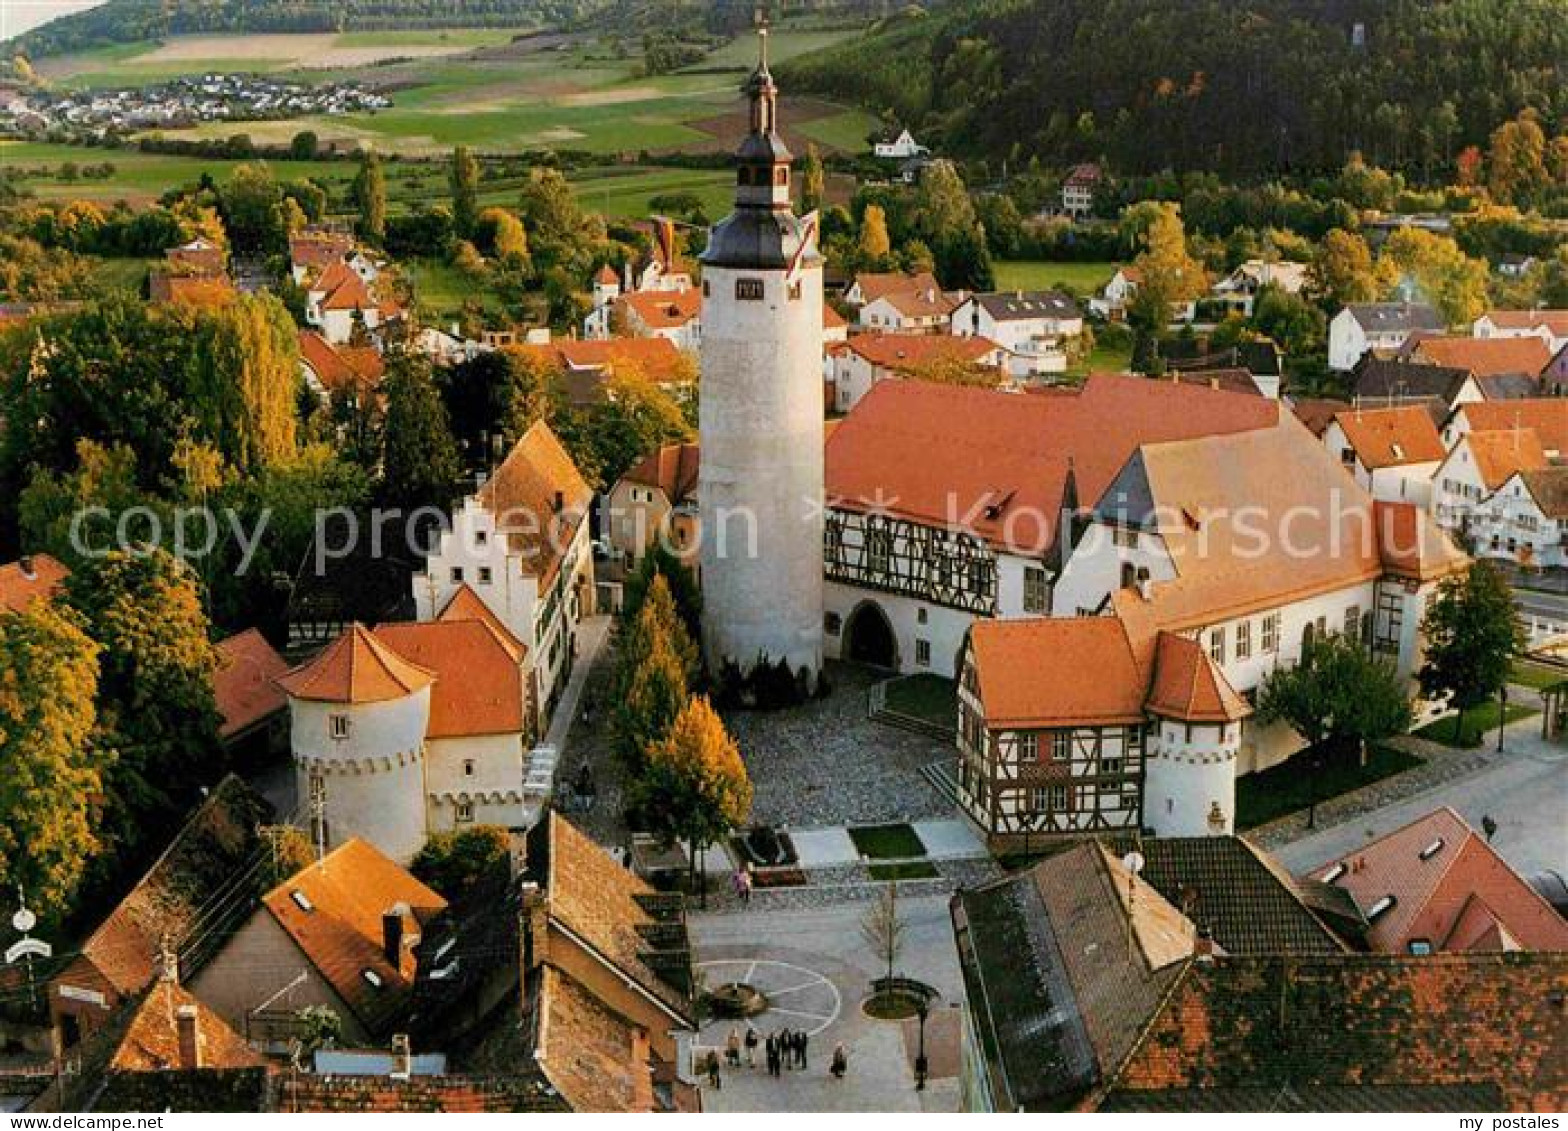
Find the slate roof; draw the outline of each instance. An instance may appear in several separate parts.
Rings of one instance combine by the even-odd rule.
[[[1451,405],[1471,373],[1467,368],[1382,359],[1368,355],[1355,367],[1353,395],[1359,403],[1364,402],[1371,408],[1381,402],[1432,399],[1440,401],[1445,407]]]
[[[1441,316],[1430,305],[1407,303],[1373,303],[1369,304],[1351,304],[1346,308],[1354,320],[1370,333],[1410,332],[1419,330],[1440,331],[1446,328]]]
[[[1082,312],[1072,297],[1059,291],[1025,291],[1019,290],[970,295],[995,320],[1001,322],[1047,319],[1059,321],[1081,318]]]

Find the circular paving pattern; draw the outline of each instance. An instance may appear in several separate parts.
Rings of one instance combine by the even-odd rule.
[[[839,991],[829,978],[817,971],[792,963],[767,959],[721,959],[695,964],[705,984],[713,987],[734,981],[749,984],[767,997],[768,1009],[749,1020],[762,1033],[778,1029],[804,1030],[811,1037],[821,1033],[836,1021],[842,1009],[842,999]],[[700,1041],[706,1045],[722,1045],[730,1029],[740,1023],[730,1018],[714,1018],[704,1026]]]

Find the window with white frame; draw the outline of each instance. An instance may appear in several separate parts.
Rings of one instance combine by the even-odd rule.
[[[472,801],[464,800],[456,803],[454,817],[455,823],[471,823],[474,819],[474,809]]]
[[[1210,657],[1215,663],[1224,664],[1226,657],[1226,630],[1223,625],[1210,630],[1208,637],[1208,649]]]
[[[1260,636],[1260,651],[1265,654],[1273,654],[1279,650],[1280,613],[1274,612],[1262,617]]]
[[[1235,657],[1238,661],[1247,659],[1251,656],[1252,644],[1252,625],[1250,620],[1244,620],[1236,625],[1234,652]]]
[[[1039,737],[1037,732],[1029,731],[1018,732],[1018,748],[1019,760],[1021,764],[1029,764],[1038,761]]]
[[[1053,761],[1064,762],[1070,758],[1071,748],[1071,730],[1059,730],[1052,733],[1051,757]]]

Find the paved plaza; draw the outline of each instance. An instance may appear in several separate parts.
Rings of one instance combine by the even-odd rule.
[[[868,901],[848,900],[817,908],[776,911],[754,905],[744,913],[696,913],[690,919],[700,978],[709,987],[732,981],[748,981],[769,996],[769,1010],[752,1020],[761,1037],[785,1029],[808,1033],[808,1067],[769,1076],[759,1047],[756,1067],[724,1068],[719,1090],[703,1082],[704,1109],[711,1112],[772,1111],[957,1111],[959,1104],[958,1070],[961,1027],[962,983],[945,895],[900,899],[906,929],[904,952],[896,968],[900,974],[919,979],[939,991],[926,1026],[926,1050],[932,1074],[924,1091],[916,1091],[914,1068],[920,1037],[918,1021],[881,1021],[866,1017],[861,1008],[872,979],[883,973],[860,928]],[[732,1027],[744,1034],[745,1023],[719,1019],[704,1025],[698,1049],[723,1048]],[[834,1049],[840,1042],[847,1048],[849,1068],[844,1080],[835,1080],[827,1070]]]

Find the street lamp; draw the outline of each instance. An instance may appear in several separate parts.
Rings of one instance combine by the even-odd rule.
[[[1503,752],[1505,731],[1507,719],[1508,691],[1506,682],[1500,686],[1499,693],[1500,705],[1497,743],[1497,752]]]
[[[919,1022],[918,1050],[915,1063],[916,1091],[924,1091],[928,1072],[928,1063],[925,1045],[925,1027],[930,1008],[929,999],[923,994],[918,997],[915,1008]]]

